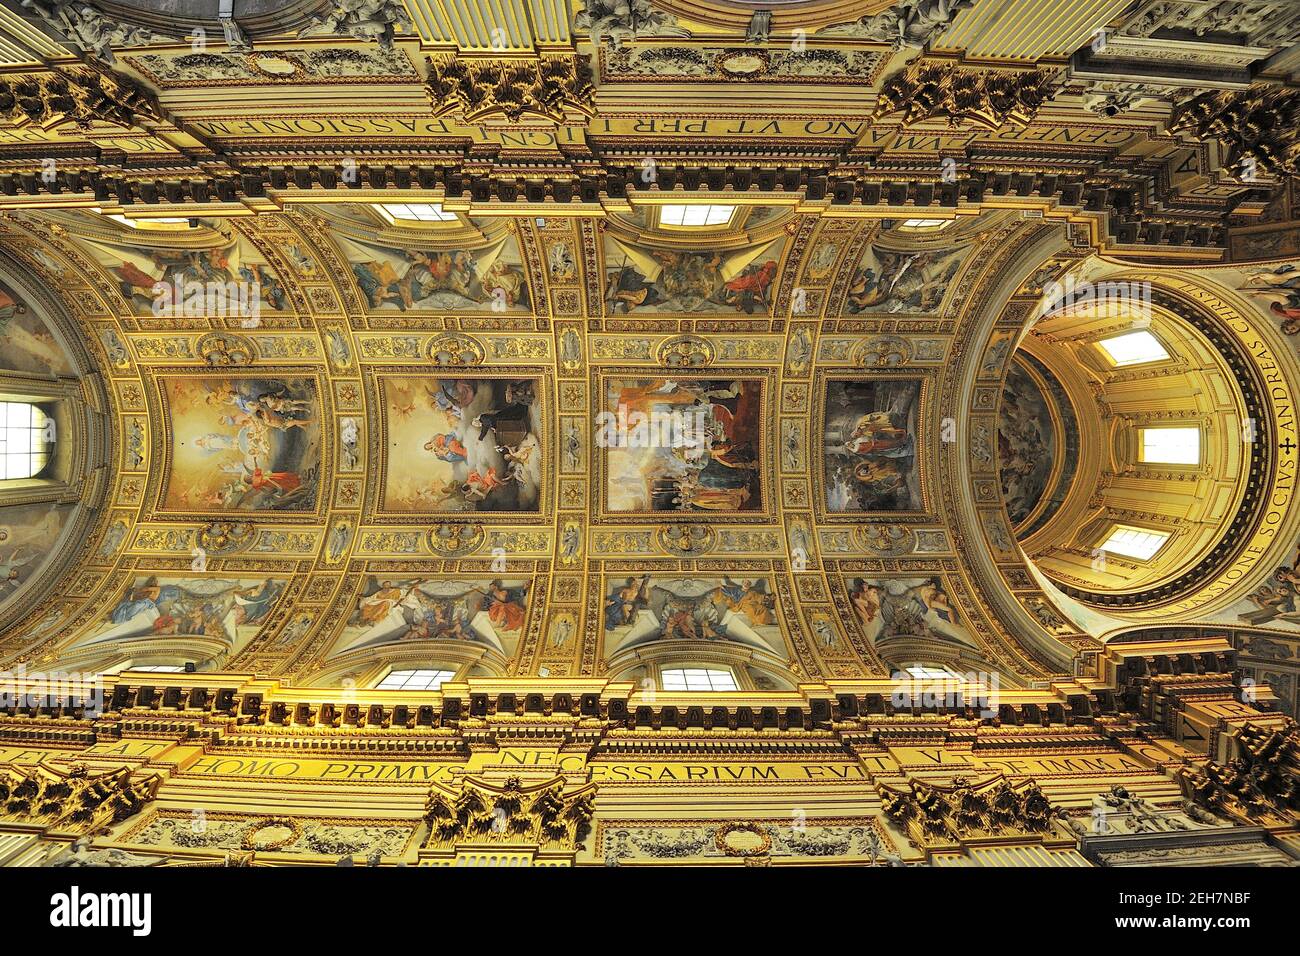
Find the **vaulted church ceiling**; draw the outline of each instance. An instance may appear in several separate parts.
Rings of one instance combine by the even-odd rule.
[[[379,661],[416,660],[478,675],[595,674],[638,680],[657,659],[724,660],[758,688],[889,673],[909,660],[943,660],[1025,683],[1044,680],[1099,643],[1027,571],[1016,571],[1014,536],[1032,535],[1070,495],[1076,455],[1070,395],[1040,358],[1008,347],[1026,331],[1014,305],[1041,299],[1044,278],[1087,263],[1065,229],[996,209],[912,233],[893,220],[845,219],[754,203],[732,210],[726,223],[681,235],[660,224],[664,205],[639,204],[618,218],[448,215],[446,222],[389,224],[372,203],[294,207],[278,214],[130,226],[95,213],[14,212],[4,224],[14,275],[53,289],[104,388],[102,427],[114,435],[103,496],[71,576],[37,602],[14,590],[4,609],[31,662],[58,658],[91,667],[123,658],[182,657],[305,683],[357,679]],[[59,535],[76,502],[10,508],[18,586],[64,555]],[[44,310],[14,289],[14,370],[56,379],[70,372]],[[952,441],[959,381],[974,375],[966,442]],[[1012,593],[1044,633],[1011,626],[993,602]],[[987,352],[965,353],[969,326],[983,313],[997,319]],[[995,577],[982,578],[966,557],[973,546],[991,557]],[[1255,271],[1234,284],[1254,297],[1269,295]]]

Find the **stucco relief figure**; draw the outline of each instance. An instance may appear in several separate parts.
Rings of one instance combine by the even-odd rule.
[[[401,0],[334,0],[333,7],[325,16],[317,16],[297,34],[301,38],[339,36],[349,36],[359,40],[376,42],[382,49],[392,49],[396,27],[410,28],[411,24],[408,12]]]
[[[917,422],[920,387],[919,380],[872,379],[867,381],[828,381],[826,387],[826,426],[824,461],[826,508],[832,512],[887,511],[917,510],[921,502],[915,431]]]
[[[404,377],[385,380],[387,442],[389,450],[384,497],[386,507],[398,511],[439,512],[501,511],[522,512],[538,510],[545,454],[542,444],[544,421],[535,379],[501,379]]]
[[[115,22],[84,0],[22,0],[22,6],[69,40],[76,48],[109,65],[116,63],[112,46],[127,47],[167,41],[167,37],[159,35],[145,28]]]
[[[974,0],[912,0],[895,5],[878,14],[863,17],[856,21],[825,27],[815,32],[819,36],[847,37],[891,44],[895,48],[905,47],[920,49],[948,28],[958,14],[974,6]]]
[[[530,582],[522,579],[408,579],[373,576],[368,578],[362,595],[343,632],[335,652],[391,642],[418,641],[459,641],[483,644],[506,656],[513,655],[527,618]]]
[[[672,578],[644,575],[613,580],[607,591],[603,609],[607,653],[657,641],[735,642],[787,656],[777,617],[775,595],[769,581],[764,578]]]
[[[583,8],[574,16],[574,26],[594,37],[605,37],[615,45],[635,37],[688,37],[690,32],[677,26],[676,18],[665,12],[655,9],[648,0],[583,0]]]

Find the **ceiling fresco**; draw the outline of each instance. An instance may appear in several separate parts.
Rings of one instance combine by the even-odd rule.
[[[1012,351],[1019,316],[1064,269],[1087,260],[1068,230],[1001,210],[909,232],[897,220],[843,219],[750,205],[704,237],[676,235],[650,205],[611,219],[449,216],[446,222],[387,224],[363,203],[244,218],[200,218],[180,228],[132,227],[91,214],[13,213],[4,225],[16,263],[61,290],[60,302],[86,329],[111,392],[118,460],[95,540],[71,586],[21,615],[18,634],[45,635],[25,654],[37,661],[67,650],[83,661],[153,637],[209,666],[243,667],[305,683],[380,659],[388,646],[484,674],[645,674],[646,661],[712,652],[779,688],[808,678],[887,673],[909,660],[950,660],[1028,683],[1077,667],[1101,644],[1016,564],[1014,535],[1034,534],[1069,495],[1075,454],[1072,399],[1040,359]],[[19,573],[53,547],[67,506],[15,508],[3,556]],[[971,362],[976,383],[968,457],[975,484],[959,495],[949,454],[954,376]],[[1235,285],[1267,313],[1290,273],[1251,269]],[[966,361],[966,328],[984,311],[995,319],[987,352]],[[973,534],[986,541],[990,578],[962,560]],[[1010,628],[995,602],[1011,593],[1032,621]],[[39,342],[40,317],[15,304],[16,329]],[[217,289],[228,316],[185,304]],[[259,291],[256,303],[228,293],[242,282]]]

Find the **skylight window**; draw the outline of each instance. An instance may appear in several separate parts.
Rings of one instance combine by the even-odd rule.
[[[929,680],[948,679],[958,679],[958,675],[943,667],[927,665],[913,665],[905,668],[906,673],[913,678]]]
[[[52,422],[41,409],[29,403],[19,402],[0,402],[0,479],[23,479],[35,476],[47,465],[52,444]]]
[[[1155,531],[1128,526],[1120,525],[1115,527],[1101,547],[1101,550],[1140,560],[1148,560],[1157,553],[1170,536],[1167,532]]]
[[[1137,331],[1102,340],[1098,344],[1116,366],[1125,366],[1159,361],[1169,358],[1169,355],[1156,337],[1147,331]]]
[[[665,205],[661,207],[659,221],[661,225],[686,227],[721,226],[729,223],[737,207],[730,205]]]
[[[457,214],[445,211],[440,204],[432,203],[422,204],[375,204],[375,208],[384,218],[393,223],[404,222],[454,222],[458,220]]]
[[[901,224],[900,228],[917,231],[939,231],[952,225],[955,220],[947,219],[915,218],[903,220]]]
[[[443,682],[448,681],[454,676],[454,672],[449,670],[417,669],[413,670],[392,670],[376,685],[378,689],[409,690],[437,690]]]
[[[176,665],[156,664],[154,665],[133,665],[126,669],[138,672],[169,673],[180,673],[185,671],[184,665]]]
[[[1195,465],[1200,463],[1200,429],[1193,427],[1155,427],[1141,429],[1142,447],[1142,461],[1148,463]]]
[[[167,229],[190,228],[192,224],[190,217],[128,217],[122,214],[115,214],[104,213],[100,207],[94,207],[92,211],[118,224],[134,229],[163,228]]]
[[[701,669],[668,669],[662,671],[663,689],[669,691],[734,691],[738,689],[733,673],[729,670]]]

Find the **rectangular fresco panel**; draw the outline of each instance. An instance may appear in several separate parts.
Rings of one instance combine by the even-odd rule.
[[[698,577],[694,578],[646,575],[609,581],[603,608],[606,656],[645,644],[664,641],[733,642],[787,657],[776,609],[775,593],[767,578]]]
[[[508,236],[475,248],[403,249],[352,240],[339,240],[369,308],[379,310],[426,310],[446,312],[521,312],[530,310],[532,301],[515,238]]]
[[[228,641],[233,648],[241,647],[259,631],[285,587],[285,581],[265,579],[221,579],[201,577],[170,577],[149,576],[136,578],[86,643],[133,639],[153,635],[184,636],[216,636]]]
[[[441,641],[472,642],[487,645],[508,658],[514,655],[527,618],[530,582],[525,579],[419,579],[372,576],[366,579],[365,587],[336,647],[336,652],[392,642],[413,641]]]
[[[161,506],[168,511],[314,511],[318,492],[321,434],[315,381],[301,378],[204,377],[164,379],[164,396],[170,417],[172,459]]]
[[[543,473],[543,420],[539,379],[420,377],[389,377],[382,382],[387,448],[383,506],[388,510],[402,512],[537,512]]]
[[[879,378],[859,381],[831,380],[826,382],[825,411],[824,479],[827,511],[837,513],[914,511],[922,507],[916,444],[921,380]]]
[[[613,315],[635,312],[650,314],[716,313],[770,315],[776,275],[784,241],[776,239],[735,251],[660,249],[627,242],[608,236],[605,243],[606,313]]]
[[[44,321],[33,313],[27,303],[14,290],[0,283],[0,370],[39,374],[72,375],[74,371],[65,353]]]
[[[762,382],[755,380],[721,379],[619,379],[606,382],[606,412],[597,424],[597,444],[606,449],[607,508],[612,512],[753,512],[763,510],[761,481],[762,441]]]

